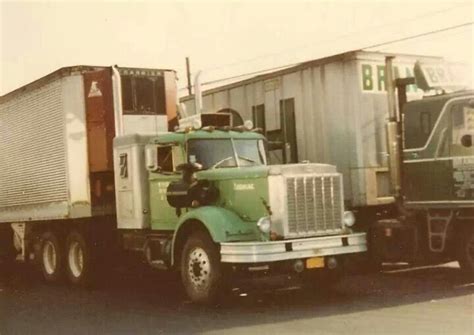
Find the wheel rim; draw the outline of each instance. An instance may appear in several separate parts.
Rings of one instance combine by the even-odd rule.
[[[199,289],[205,288],[209,285],[211,270],[210,262],[209,257],[205,250],[201,248],[195,248],[191,251],[188,263],[188,274],[191,282],[194,288]]]
[[[51,241],[47,241],[44,243],[43,250],[43,263],[44,269],[48,275],[51,275],[55,273],[57,265],[57,256],[56,249],[54,245]]]
[[[70,246],[68,254],[68,261],[69,267],[71,272],[74,277],[80,277],[83,271],[84,263],[84,258],[83,251],[81,246],[78,242],[74,242],[70,244]]]

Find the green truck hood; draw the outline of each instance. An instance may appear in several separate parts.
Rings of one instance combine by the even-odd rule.
[[[219,197],[217,205],[233,211],[245,221],[256,221],[263,216],[269,215],[267,210],[268,198],[268,182],[269,166],[258,166],[256,167],[228,168],[222,168],[203,171],[197,173],[197,178],[210,181],[213,185],[219,189]]]

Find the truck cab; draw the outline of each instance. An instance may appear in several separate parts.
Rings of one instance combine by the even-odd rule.
[[[472,176],[472,165],[474,161],[474,148],[472,144],[474,133],[474,91],[466,91],[456,93],[439,95],[408,103],[404,109],[405,121],[405,144],[403,166],[403,186],[406,205],[410,207],[420,206],[429,202],[451,202],[460,205],[464,202],[474,201],[474,191],[471,186],[474,176]]]
[[[398,116],[394,107],[387,127],[387,137],[391,160],[392,184],[398,194],[398,214],[396,218],[379,220],[371,229],[371,256],[378,262],[407,262],[413,264],[431,264],[457,260],[463,272],[471,279],[474,274],[474,151],[473,143],[474,131],[474,91],[465,88],[448,90],[449,86],[443,87],[452,81],[448,76],[451,72],[440,64],[434,65],[417,63],[414,70],[415,78],[395,80],[398,91]],[[426,95],[422,99],[406,102],[406,85],[415,83],[424,90]],[[389,84],[389,105],[393,107],[394,85]],[[391,72],[391,60],[387,59],[387,73]]]
[[[344,211],[342,177],[334,166],[322,164],[267,165],[266,138],[256,131],[242,126],[232,128],[228,126],[220,127],[207,126],[203,127],[187,127],[178,131],[151,136],[128,135],[114,139],[114,146],[117,210],[117,224],[123,237],[124,247],[143,252],[149,263],[180,270],[184,287],[193,301],[204,302],[212,300],[227,281],[222,279],[230,274],[258,272],[286,274],[296,274],[332,271],[340,267],[349,254],[365,252],[367,248],[365,233],[354,233],[350,227],[355,222],[352,213]]]

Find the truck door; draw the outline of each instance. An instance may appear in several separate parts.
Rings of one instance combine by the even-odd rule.
[[[453,99],[445,105],[424,147],[409,151],[405,153],[403,176],[404,182],[404,192],[408,202],[419,202],[426,203],[459,200],[472,200],[474,184],[471,179],[474,154],[474,148],[463,141],[468,142],[467,138],[471,139],[470,134],[473,130],[468,130],[469,114],[466,110],[465,100],[459,99]],[[424,124],[424,116],[420,114],[420,132]],[[471,166],[471,170],[467,171],[468,165]]]
[[[166,193],[169,183],[173,181],[177,181],[182,178],[182,174],[176,171],[176,166],[184,162],[184,153],[181,146],[174,144],[166,144],[158,146],[157,150],[159,171],[150,173],[150,191],[151,213],[151,228],[154,230],[174,230],[178,218],[177,210],[168,204]]]
[[[453,200],[474,200],[474,112],[474,106],[458,103],[452,107],[452,137],[450,143],[452,157],[453,155],[452,165],[453,191]]]

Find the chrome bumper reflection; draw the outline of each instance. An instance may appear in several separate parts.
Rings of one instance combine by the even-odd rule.
[[[362,252],[367,251],[367,246],[366,233],[356,233],[353,234],[330,236],[299,239],[276,241],[262,242],[243,242],[221,243],[221,261],[225,263],[250,263],[269,262],[321,256],[337,255]]]

